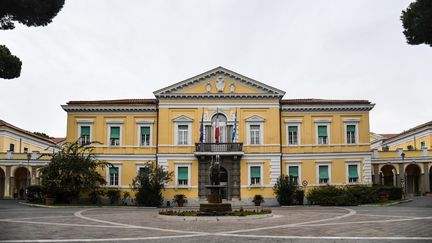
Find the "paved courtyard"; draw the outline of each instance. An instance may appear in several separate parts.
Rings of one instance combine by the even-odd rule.
[[[148,242],[258,242],[432,242],[432,197],[416,198],[413,202],[387,207],[372,206],[346,207],[321,207],[317,206],[281,207],[273,208],[273,217],[257,219],[222,219],[212,218],[205,221],[201,219],[197,221],[169,220],[158,216],[158,209],[140,208],[43,208],[26,206],[10,200],[0,200],[0,242],[139,242],[143,241]]]

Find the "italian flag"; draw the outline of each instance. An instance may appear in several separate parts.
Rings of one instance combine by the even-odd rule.
[[[219,143],[220,134],[219,121],[218,111],[217,109],[217,114],[215,128],[215,139],[216,143]]]

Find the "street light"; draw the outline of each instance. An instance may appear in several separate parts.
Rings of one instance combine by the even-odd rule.
[[[31,175],[29,166],[29,162],[31,158],[31,154],[29,153],[27,153],[27,166],[26,181],[26,188],[25,193],[26,191],[25,195],[27,195],[28,191],[28,188],[31,184]]]

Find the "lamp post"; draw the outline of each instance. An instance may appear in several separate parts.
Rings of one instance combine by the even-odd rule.
[[[26,179],[26,186],[25,195],[27,195],[28,189],[28,188],[31,184],[31,175],[30,171],[29,162],[31,158],[31,154],[29,153],[27,153],[27,171],[26,176],[27,174]]]

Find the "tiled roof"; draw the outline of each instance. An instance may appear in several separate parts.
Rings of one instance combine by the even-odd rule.
[[[26,130],[20,128],[13,125],[2,120],[0,120],[0,127],[4,126],[14,130],[25,134],[32,137],[42,140],[46,142],[48,142],[52,144],[54,143],[51,139],[41,136],[38,135]]]
[[[57,144],[62,142],[66,140],[66,138],[64,137],[60,137],[62,138],[52,138],[51,140],[55,143]]]
[[[366,104],[367,105],[371,104],[371,102],[367,100],[339,100],[319,99],[283,99],[285,100],[281,100],[281,104],[290,105],[362,105]]]
[[[388,139],[398,135],[399,134],[378,134],[380,135],[384,138],[382,139]]]
[[[157,104],[157,100],[155,99],[119,99],[117,100],[102,100],[82,101],[70,101],[66,104],[68,105],[152,105]]]

